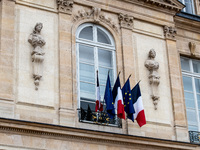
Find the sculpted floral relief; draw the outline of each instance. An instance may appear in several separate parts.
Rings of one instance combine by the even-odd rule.
[[[108,17],[102,13],[101,8],[99,8],[93,7],[91,10],[87,11],[83,10],[77,12],[79,13],[73,17],[73,21],[76,22],[78,20],[89,19],[93,19],[93,21],[97,23],[102,22],[106,24],[112,28],[117,32],[119,32],[118,27],[112,20],[112,19]]]
[[[43,72],[42,74],[43,68],[42,63],[44,59],[44,55],[45,53],[43,49],[41,48],[47,43],[43,40],[45,39],[40,35],[40,33],[43,27],[43,24],[41,23],[37,23],[34,28],[33,33],[30,34],[28,41],[33,47],[33,52],[32,50],[31,54],[33,65],[33,75],[35,87],[36,90],[38,90],[39,82],[42,77]]]

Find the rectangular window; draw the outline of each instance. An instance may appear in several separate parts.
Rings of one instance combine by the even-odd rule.
[[[186,7],[185,8],[184,7],[182,11],[185,12],[192,14],[195,14],[194,3],[194,1],[192,0],[178,0],[183,3]]]
[[[200,61],[183,57],[181,57],[181,65],[183,82],[184,88],[184,92],[186,108],[188,124],[188,130],[191,131],[200,131]]]

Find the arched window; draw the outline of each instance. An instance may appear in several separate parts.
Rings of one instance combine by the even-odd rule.
[[[88,23],[79,26],[76,35],[77,60],[77,75],[78,81],[77,79],[78,85],[78,107],[87,110],[89,105],[92,111],[96,110],[95,109],[96,95],[97,94],[95,89],[96,89],[97,76],[96,71],[98,70],[100,88],[100,92],[102,103],[103,103],[104,94],[105,90],[106,83],[108,71],[109,71],[109,75],[111,80],[111,85],[113,86],[116,73],[116,65],[115,50],[115,46],[114,41],[111,35],[107,30],[100,26],[94,24]]]

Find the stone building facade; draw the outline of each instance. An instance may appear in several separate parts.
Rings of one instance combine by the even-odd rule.
[[[57,0],[0,0],[0,7],[0,149],[13,150],[46,149],[50,150],[86,149],[101,149],[105,150],[120,149],[189,149],[200,149],[199,145],[190,142],[187,113],[181,67],[181,57],[195,60],[200,60],[200,53],[198,49],[200,45],[200,20],[198,16],[200,13],[198,0],[193,1],[196,16],[182,12],[185,6],[177,0]],[[90,46],[90,41],[81,39],[81,33],[85,27],[93,27],[92,33],[93,39],[92,45],[97,56],[97,65],[100,54],[100,48],[108,51],[112,57],[112,75],[114,80],[119,71],[122,85],[131,74],[130,80],[131,88],[141,79],[140,85],[146,117],[147,124],[141,128],[137,124],[127,119],[121,121],[121,127],[97,124],[90,122],[81,122],[79,109],[83,106],[85,101],[81,101],[81,72],[81,67],[82,60],[81,45]],[[99,42],[101,33],[106,37],[109,43]],[[157,56],[150,57],[150,51],[154,51]],[[147,63],[150,59],[154,68],[149,67]]]

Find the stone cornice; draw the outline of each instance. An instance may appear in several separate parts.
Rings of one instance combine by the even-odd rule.
[[[200,27],[200,22],[186,18],[178,16],[175,16],[174,21],[175,19],[175,25],[178,29],[179,28],[186,30],[192,31],[196,33],[200,33],[199,29]]]
[[[15,134],[33,136],[37,136],[56,139],[63,139],[78,140],[79,142],[84,141],[91,143],[91,142],[101,144],[105,144],[109,143],[110,144],[132,146],[136,146],[146,147],[147,145],[155,148],[158,147],[165,149],[178,149],[189,150],[197,148],[198,145],[196,145],[184,142],[178,142],[167,140],[157,139],[153,138],[143,137],[129,135],[112,133],[108,132],[104,132],[91,130],[77,128],[55,125],[40,123],[25,121],[10,119],[0,118],[0,132],[2,132],[10,134]]]
[[[158,7],[160,7],[162,9],[169,9],[167,10],[178,12],[182,10],[185,6],[177,0],[123,0],[121,1],[133,2],[131,3],[138,2],[136,3],[141,2],[151,5]]]

